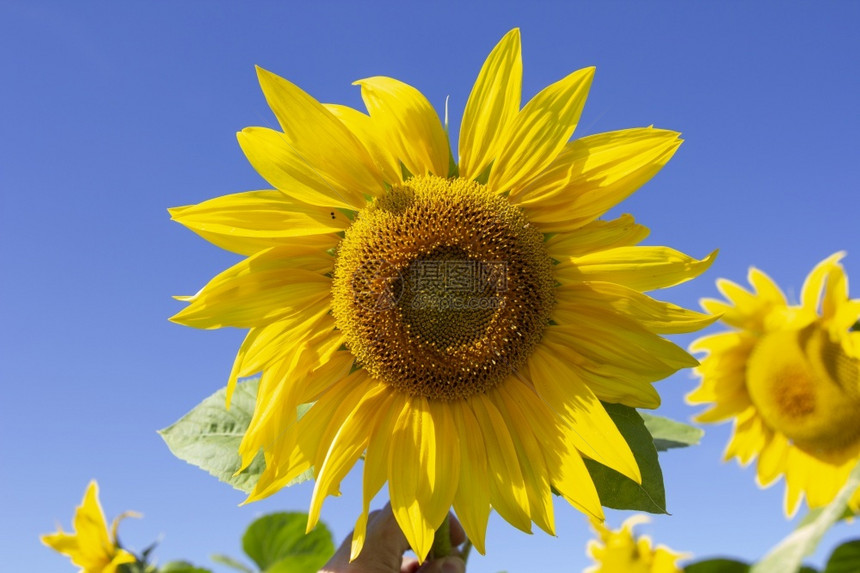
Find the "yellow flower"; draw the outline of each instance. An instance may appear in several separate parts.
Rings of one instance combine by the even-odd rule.
[[[707,299],[701,305],[735,330],[702,337],[690,345],[693,352],[708,352],[697,372],[702,378],[701,386],[687,396],[690,403],[713,403],[713,407],[697,417],[700,422],[722,422],[734,418],[734,431],[725,453],[725,459],[737,458],[744,466],[758,455],[757,481],[764,488],[784,474],[786,482],[785,513],[792,516],[804,495],[811,508],[827,505],[847,480],[851,470],[860,459],[860,425],[856,422],[860,406],[860,332],[849,331],[860,316],[860,301],[848,298],[847,276],[839,262],[844,253],[837,253],[818,264],[804,281],[800,305],[789,305],[781,290],[765,273],[751,267],[748,279],[753,288],[752,293],[723,278],[716,285],[729,302]],[[851,501],[855,511],[860,505],[860,491]]]
[[[677,133],[648,127],[598,134],[570,142],[591,84],[593,68],[582,69],[547,87],[520,109],[522,67],[518,29],[502,38],[483,66],[466,105],[460,132],[458,164],[453,161],[445,129],[431,105],[417,89],[388,77],[373,77],[358,81],[368,113],[337,105],[322,105],[287,80],[259,69],[260,86],[283,131],[249,127],[238,134],[240,145],[253,166],[276,189],[241,193],[171,210],[173,218],[215,244],[249,257],[214,278],[171,320],[197,328],[250,327],[230,375],[228,397],[238,378],[262,372],[255,412],[240,448],[247,466],[262,448],[267,465],[249,501],[270,495],[312,466],[316,480],[310,508],[309,529],[317,522],[324,497],[338,494],[341,480],[364,453],[364,502],[353,540],[353,558],[362,549],[369,502],[387,481],[394,515],[419,558],[426,556],[436,530],[452,506],[473,543],[482,553],[490,506],[517,528],[530,532],[532,523],[553,532],[553,487],[570,503],[591,516],[602,517],[600,501],[582,459],[585,455],[639,482],[640,472],[629,448],[599,400],[654,409],[660,400],[651,384],[697,361],[659,335],[697,330],[712,318],[641,294],[680,283],[705,271],[714,255],[698,261],[670,248],[636,246],[649,232],[628,214],[606,222],[598,218],[650,179],[681,144]],[[296,423],[296,405],[314,401],[315,405]]]
[[[623,522],[621,529],[613,531],[600,522],[592,519],[592,525],[600,540],[591,540],[587,547],[588,555],[595,561],[595,565],[585,570],[586,573],[680,573],[684,570],[675,563],[680,559],[689,558],[688,554],[676,553],[662,545],[652,548],[650,539],[646,536],[634,537],[633,527],[642,523],[650,521],[645,515],[634,515]]]
[[[119,521],[125,517],[138,515],[132,512],[125,512],[114,520],[110,531],[108,531],[106,521],[98,499],[98,485],[94,480],[89,483],[81,504],[76,510],[73,523],[74,533],[66,533],[59,527],[56,533],[41,536],[41,541],[56,551],[69,557],[74,565],[81,567],[80,573],[115,573],[120,565],[137,561],[134,556],[118,546],[116,532]]]

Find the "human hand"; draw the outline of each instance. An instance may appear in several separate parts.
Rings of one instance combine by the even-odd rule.
[[[453,555],[438,559],[427,560],[420,566],[416,559],[402,556],[410,547],[394,517],[389,503],[383,509],[372,512],[368,517],[367,532],[363,550],[355,561],[349,563],[352,535],[351,531],[334,555],[319,573],[465,573],[465,563],[459,556]],[[449,520],[452,548],[466,541],[466,535],[458,521],[449,513]]]

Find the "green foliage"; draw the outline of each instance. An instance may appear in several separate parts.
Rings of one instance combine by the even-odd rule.
[[[860,570],[860,539],[856,539],[844,543],[836,548],[832,553],[828,560],[823,573],[855,573]]]
[[[695,562],[684,567],[684,573],[747,573],[750,568],[749,564],[736,560],[724,558],[716,558]]]
[[[221,554],[215,554],[210,556],[214,562],[222,564],[232,568],[243,573],[255,573],[253,569],[236,560],[231,557]]]
[[[211,570],[203,568],[196,567],[190,563],[185,561],[172,561],[159,568],[157,573],[212,573]]]
[[[697,445],[705,433],[702,429],[667,418],[646,413],[640,411],[639,414],[643,419],[645,426],[652,436],[655,448],[659,451],[665,451],[672,448],[679,448]]]
[[[751,573],[791,573],[799,570],[803,559],[814,551],[821,538],[828,529],[844,515],[848,502],[853,494],[860,486],[860,462],[851,473],[847,482],[830,504],[816,512],[810,512],[810,516],[803,520],[798,528],[773,549],[758,563],[751,568]]]
[[[331,534],[325,525],[320,523],[310,532],[305,534],[308,514],[287,512],[267,515],[250,524],[243,537],[243,548],[247,555],[263,570],[268,572],[273,566],[287,560],[293,568],[289,569],[279,568],[284,571],[315,571],[322,567],[334,552],[334,546]]]
[[[335,549],[331,534],[325,525],[320,523],[310,532],[305,534],[308,515],[304,513],[283,512],[265,515],[251,523],[243,536],[242,542],[244,551],[255,563],[263,573],[313,573],[319,570],[333,554]],[[245,573],[254,573],[254,571],[233,558],[222,555],[213,555],[213,560]]]
[[[602,506],[617,509],[627,509],[657,513],[667,513],[665,506],[665,494],[662,474],[653,440],[641,417],[634,408],[605,402],[604,406],[630,447],[642,474],[642,485],[638,484],[612,469],[592,460],[585,459],[587,468],[595,483]]]
[[[240,442],[250,423],[254,409],[259,377],[238,383],[233,394],[229,411],[225,405],[226,387],[208,397],[175,423],[159,432],[170,450],[175,456],[206,471],[220,480],[246,493],[251,492],[265,467],[262,453],[258,455],[248,468],[236,476],[241,460],[238,451]],[[289,485],[302,482],[313,477],[310,470],[293,480]],[[299,415],[307,408],[300,408]]]

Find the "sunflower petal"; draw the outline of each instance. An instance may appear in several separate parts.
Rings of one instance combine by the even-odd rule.
[[[388,462],[391,437],[395,421],[403,407],[399,402],[402,397],[398,394],[390,394],[391,402],[380,411],[380,418],[369,441],[365,457],[363,479],[363,502],[362,511],[355,526],[351,545],[350,561],[357,558],[363,547],[366,536],[366,527],[369,514],[370,503],[387,480]]]
[[[642,225],[636,224],[633,217],[628,214],[624,214],[620,217],[610,221],[596,220],[572,232],[566,233],[562,232],[554,235],[546,242],[548,254],[557,260],[561,261],[571,257],[583,256],[589,253],[619,247],[636,245],[647,237],[650,229]]]
[[[435,435],[433,419],[430,413],[428,401],[422,397],[411,397],[404,401],[403,407],[395,423],[391,439],[388,467],[390,500],[393,514],[411,547],[420,561],[425,559],[432,545],[435,530],[442,523],[431,522],[422,507],[422,502],[432,491],[431,482],[434,477],[429,474],[435,470]]]
[[[424,96],[415,88],[392,78],[377,76],[353,82],[361,87],[361,95],[370,115],[382,138],[411,174],[416,175],[434,174],[443,177],[448,176],[450,154],[447,136],[436,112]]]
[[[670,303],[659,301],[632,289],[613,283],[595,281],[590,283],[574,284],[557,288],[555,292],[557,304],[556,308],[575,312],[578,306],[597,308],[602,307],[635,321],[654,333],[665,334],[675,334],[692,332],[703,328],[716,321],[718,317],[700,313],[680,307]],[[556,319],[561,325],[566,322]]]
[[[513,194],[524,187],[551,163],[563,148],[573,133],[578,122],[596,69],[589,67],[572,73],[563,79],[543,89],[518,113],[504,135],[505,141],[501,144],[487,184],[490,191],[501,192],[510,190]]]
[[[642,479],[641,472],[629,446],[604,408],[592,391],[577,377],[576,372],[560,357],[539,347],[532,356],[529,362],[529,376],[539,396],[548,404],[552,405],[556,412],[569,426],[571,430],[567,437],[574,446],[583,454],[639,483]]]
[[[454,418],[459,436],[461,447],[459,483],[454,500],[454,508],[467,536],[481,554],[485,554],[485,539],[490,510],[490,496],[487,451],[481,428],[468,404],[456,403],[453,408]]]
[[[322,274],[330,271],[333,264],[331,257],[312,248],[290,246],[272,248],[249,257],[217,275],[195,295],[183,299],[190,305],[169,319],[177,323],[204,329],[211,329],[229,326],[241,328],[251,328],[289,316],[328,296],[331,288],[331,279]]]
[[[302,237],[303,244],[308,245],[307,241],[313,241],[323,250],[336,246],[340,238],[333,234],[346,228],[351,223],[340,211],[299,202],[276,190],[262,190],[226,195],[205,201],[199,204],[169,209],[171,218],[216,245],[230,251],[245,255],[251,255],[266,248],[296,243],[295,237]]]
[[[378,382],[375,387],[371,387],[340,425],[332,440],[324,459],[320,466],[314,487],[308,517],[307,532],[311,531],[317,524],[325,497],[337,494],[339,490],[339,484],[356,463],[366,447],[380,413],[385,411],[384,406],[391,401],[387,385]]]
[[[349,128],[352,133],[363,143],[381,172],[385,181],[389,183],[400,182],[402,178],[402,170],[400,166],[400,161],[395,152],[387,146],[384,134],[380,132],[380,126],[372,120],[370,116],[355,109],[347,106],[335,104],[324,104],[327,109]]]
[[[512,201],[525,209],[531,220],[546,231],[564,231],[579,227],[599,217],[636,191],[656,174],[671,158],[680,145],[679,133],[649,127],[623,130],[592,135],[570,142],[549,167],[534,181],[520,192],[512,195]]]
[[[497,156],[499,138],[508,128],[519,111],[522,82],[522,61],[519,28],[514,28],[503,37],[487,58],[472,89],[463,114],[459,140],[460,176],[470,180],[480,175]]]
[[[290,151],[282,156],[282,168],[293,172],[294,179],[313,181],[311,186],[324,195],[328,195],[336,200],[342,200],[357,208],[363,207],[365,194],[375,195],[383,190],[381,177],[365,148],[343,123],[311,96],[287,80],[258,67],[258,78],[265,97],[283,130],[281,148]],[[272,182],[276,187],[290,194],[291,189],[282,187]],[[275,166],[267,165],[269,171]]]
[[[504,519],[522,531],[531,533],[531,521],[528,496],[513,440],[498,409],[484,395],[477,395],[470,400],[472,410],[483,434],[486,447],[486,455],[488,459],[490,500],[493,506]]]
[[[578,281],[601,281],[618,283],[638,291],[647,291],[664,288],[680,284],[697,276],[707,270],[716,258],[716,250],[700,261],[668,247],[648,247],[634,246],[616,248],[578,257],[573,257],[556,265],[556,278],[563,284]]]
[[[817,314],[821,293],[828,276],[834,268],[845,255],[845,252],[838,252],[818,263],[807,277],[803,285],[801,295],[801,303],[804,308],[813,314]]]
[[[536,437],[530,420],[521,412],[519,404],[507,395],[497,390],[489,395],[505,420],[505,424],[511,429],[511,435],[519,458],[529,500],[531,518],[539,527],[550,535],[554,535],[554,516],[549,475],[542,447]]]
[[[558,419],[558,415],[547,406],[526,383],[519,381],[499,386],[500,392],[508,394],[510,402],[519,405],[532,424],[537,438],[542,443],[552,484],[567,501],[588,515],[600,520],[604,518],[603,510],[596,488],[579,451],[567,437],[570,432],[569,427]]]

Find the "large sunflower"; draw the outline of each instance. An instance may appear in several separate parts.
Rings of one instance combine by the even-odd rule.
[[[693,352],[708,352],[697,372],[702,378],[701,386],[687,396],[690,403],[712,403],[714,407],[698,416],[700,422],[720,422],[734,419],[734,431],[725,453],[725,459],[736,458],[745,465],[758,455],[757,480],[764,488],[784,474],[786,482],[785,511],[788,516],[796,512],[803,494],[811,508],[828,504],[847,480],[852,469],[860,459],[860,424],[856,421],[860,406],[860,333],[849,330],[860,317],[860,300],[849,300],[846,273],[839,262],[844,253],[837,253],[818,264],[803,284],[800,305],[789,305],[782,291],[765,273],[751,267],[748,279],[753,288],[752,293],[723,278],[716,284],[728,302],[706,299],[701,305],[736,330],[702,337],[690,345]],[[855,510],[860,506],[860,491],[851,502]]]
[[[364,508],[354,532],[353,557],[362,549],[369,502],[387,481],[394,515],[419,558],[426,556],[436,530],[452,505],[471,540],[482,551],[490,506],[514,526],[529,532],[532,523],[553,532],[552,488],[587,515],[602,517],[600,501],[582,459],[587,456],[639,482],[641,475],[631,452],[600,400],[654,409],[660,400],[651,384],[697,361],[659,335],[697,330],[710,321],[708,316],[652,299],[642,292],[676,285],[705,271],[714,255],[699,261],[669,248],[636,246],[648,233],[627,214],[607,222],[598,218],[650,179],[681,144],[677,133],[648,127],[598,134],[570,142],[593,76],[593,67],[577,71],[543,90],[520,110],[522,67],[518,29],[503,37],[482,67],[463,114],[457,163],[451,155],[446,131],[429,102],[415,88],[388,77],[374,77],[358,81],[368,114],[340,105],[323,105],[285,79],[259,69],[260,86],[283,131],[247,127],[237,137],[252,166],[276,189],[241,193],[171,210],[174,219],[221,247],[249,257],[212,279],[172,320],[196,328],[250,327],[229,378],[230,391],[238,378],[262,372],[255,413],[241,446],[242,462],[249,464],[262,448],[267,466],[249,500],[270,495],[312,466],[316,480],[308,526],[316,524],[324,497],[337,494],[341,480],[364,453]],[[296,406],[316,402],[297,423]]]

